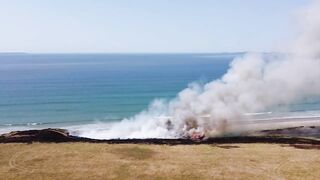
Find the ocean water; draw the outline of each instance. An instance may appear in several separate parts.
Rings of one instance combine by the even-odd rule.
[[[235,57],[243,55],[242,53],[233,53],[225,54],[218,54],[0,54],[0,132],[10,131],[19,128],[60,127],[90,124],[97,122],[114,122],[134,115],[147,108],[149,103],[156,98],[170,99],[175,97],[178,92],[187,87],[188,84],[195,81],[203,83],[219,78],[227,71],[228,65]],[[312,113],[318,113],[320,109],[320,98],[292,104],[289,111],[293,113],[305,112]]]

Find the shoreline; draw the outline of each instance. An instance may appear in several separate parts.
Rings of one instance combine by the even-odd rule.
[[[273,117],[258,119],[245,119],[237,121],[234,121],[228,125],[230,125],[229,130],[231,132],[235,132],[238,134],[242,134],[247,132],[251,132],[267,130],[282,129],[303,126],[320,126],[320,115],[312,115],[308,116],[304,115],[305,116],[299,116],[277,117]],[[95,139],[101,139],[94,136],[89,136],[85,135],[87,130],[94,130],[97,128],[100,130],[108,130],[116,121],[107,122],[99,121],[92,122],[82,123],[87,121],[72,122],[50,123],[27,123],[27,125],[16,126],[10,124],[4,125],[0,125],[0,135],[16,131],[40,130],[41,129],[65,129],[69,131],[70,135],[83,137]]]
[[[94,139],[70,135],[68,130],[62,129],[45,129],[37,130],[15,131],[5,134],[0,135],[0,143],[31,143],[35,142],[48,143],[79,142],[92,143],[119,144],[147,144],[170,145],[185,145],[208,144],[233,144],[244,143],[249,144],[253,143],[284,144],[294,145],[295,144],[303,144],[316,145],[320,150],[320,126],[300,126],[298,127],[294,127],[270,130],[264,130],[256,132],[251,134],[247,134],[228,136],[214,137],[206,138],[202,140],[195,140],[188,138],[166,139],[155,138],[137,139]]]

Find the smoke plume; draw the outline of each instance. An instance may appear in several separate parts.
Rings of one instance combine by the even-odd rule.
[[[318,0],[304,9],[299,15],[300,29],[299,34],[292,46],[287,48],[291,52],[276,58],[265,58],[264,54],[254,53],[249,53],[233,60],[227,73],[220,79],[201,85],[194,83],[179,93],[176,98],[170,101],[160,100],[155,100],[146,111],[144,111],[130,119],[125,119],[118,123],[113,124],[109,129],[94,135],[97,138],[171,138],[191,136],[194,134],[202,134],[207,137],[217,136],[232,133],[230,127],[235,126],[239,120],[246,118],[243,114],[248,113],[265,111],[280,104],[285,105],[308,98],[316,97],[320,97],[320,4]],[[90,136],[90,133],[85,135]]]

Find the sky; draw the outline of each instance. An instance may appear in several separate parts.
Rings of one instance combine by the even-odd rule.
[[[26,0],[0,0],[0,52],[58,53],[192,53],[215,52],[256,51],[275,51],[281,43],[295,36],[295,17],[297,10],[308,4],[310,0],[230,0]]]

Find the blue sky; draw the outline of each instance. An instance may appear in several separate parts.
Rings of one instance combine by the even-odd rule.
[[[0,52],[61,53],[93,53],[97,52],[104,53],[132,53],[147,52],[152,53],[167,52],[171,53],[178,52],[220,52],[243,51],[274,51],[278,45],[294,36],[294,14],[311,0],[281,0],[277,1],[265,0],[0,0]]]

